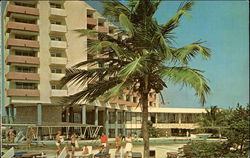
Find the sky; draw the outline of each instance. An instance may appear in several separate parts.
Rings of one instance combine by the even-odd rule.
[[[221,108],[235,107],[239,103],[245,106],[249,101],[249,22],[249,10],[247,1],[196,1],[191,12],[188,14],[191,15],[182,18],[180,27],[175,30],[176,41],[177,43],[176,47],[181,47],[199,40],[208,41],[203,45],[212,49],[212,55],[209,60],[205,61],[198,57],[193,60],[190,65],[193,68],[201,69],[205,71],[203,75],[209,80],[208,84],[211,89],[211,94],[207,96],[207,103],[203,106],[199,103],[199,99],[190,87],[183,87],[180,85],[174,85],[168,82],[168,88],[163,90],[163,96],[166,103],[163,107],[185,107],[206,108],[217,105]],[[176,12],[180,4],[178,1],[163,1],[157,11],[155,17],[158,21],[158,23],[163,24]],[[94,2],[87,2],[98,10],[102,8]]]

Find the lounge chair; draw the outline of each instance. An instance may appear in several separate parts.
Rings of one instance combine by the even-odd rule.
[[[106,147],[106,152],[104,153],[99,153],[94,155],[94,158],[110,158],[111,156],[111,154],[109,152],[109,147]]]
[[[3,158],[9,158],[14,157],[14,153],[15,155],[14,151],[14,147],[10,148],[2,157]]]
[[[82,154],[83,151],[81,151],[75,152],[74,156],[77,158],[93,158],[92,147],[93,146],[87,146],[88,150],[89,150],[89,154]]]

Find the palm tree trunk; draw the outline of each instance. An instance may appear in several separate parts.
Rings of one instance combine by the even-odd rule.
[[[149,156],[149,135],[147,121],[148,123],[148,93],[143,93],[142,96],[142,108],[143,106],[142,111],[142,133],[144,144],[144,158],[148,158]]]

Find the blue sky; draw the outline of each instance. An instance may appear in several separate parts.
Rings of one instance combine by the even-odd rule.
[[[234,107],[237,103],[244,104],[249,103],[249,33],[249,26],[248,21],[249,17],[248,3],[245,1],[213,1],[208,2],[202,1],[197,1],[191,12],[190,11],[191,18],[186,18],[184,17],[180,26],[176,31],[176,40],[178,44],[177,48],[198,40],[201,39],[208,42],[204,45],[212,49],[212,55],[211,59],[207,61],[203,61],[199,58],[196,58],[191,64],[191,66],[205,71],[204,75],[209,79],[209,84],[213,92],[207,98],[207,103],[204,107],[208,107],[212,105],[217,105],[223,108]],[[194,91],[189,88],[183,88],[182,91],[180,86],[172,85],[169,84],[169,88],[164,91],[164,97],[170,103],[165,106],[178,107],[200,107],[198,98],[194,96]],[[155,16],[158,19],[159,23],[164,23],[168,17],[171,17],[179,6],[179,2],[174,1],[170,2],[163,2]]]
[[[212,56],[210,60],[204,61],[197,57],[191,64],[191,67],[203,70],[205,71],[204,75],[209,79],[209,85],[212,89],[211,93],[207,98],[207,102],[204,107],[209,107],[213,105],[216,105],[222,108],[235,107],[237,103],[245,105],[249,102],[249,40],[248,36],[249,32],[248,20],[249,18],[248,1],[196,1],[192,11],[188,14],[192,17],[184,17],[179,28],[175,30],[175,34],[177,43],[176,47],[181,47],[201,39],[208,42],[203,45],[209,47],[212,51]],[[173,85],[169,83],[168,88],[164,90],[163,94],[165,101],[170,103],[162,106],[173,107],[202,107],[198,99],[195,95],[195,92],[190,88],[184,88],[179,85]],[[179,6],[180,2],[176,1],[163,1],[158,10],[155,16],[159,23],[163,24],[176,12]],[[101,6],[96,5],[92,6],[100,10]],[[89,2],[87,3],[94,4],[94,2]]]

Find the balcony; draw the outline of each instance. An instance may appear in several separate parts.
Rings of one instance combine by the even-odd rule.
[[[87,18],[87,25],[91,25],[96,26],[97,24],[97,19],[91,18]]]
[[[50,16],[53,17],[66,17],[66,13],[64,9],[54,8],[50,8]]]
[[[10,97],[39,97],[40,95],[40,94],[39,90],[29,89],[8,89],[7,92],[7,96]]]
[[[7,9],[7,17],[9,17],[12,13],[23,14],[28,15],[39,16],[39,9],[35,8],[28,7],[22,6],[12,5],[10,4],[8,5],[6,11]]]
[[[21,47],[35,48],[39,48],[40,46],[39,47],[39,43],[38,41],[28,40],[19,39],[9,38],[7,42],[7,47],[9,50],[12,46]]]
[[[31,24],[16,22],[9,21],[7,24],[7,32],[9,33],[12,29],[15,30],[30,31],[35,32],[39,32],[39,26],[36,24]]]
[[[60,81],[63,76],[64,78],[65,74],[53,73],[51,73],[51,74],[51,81]]]
[[[69,95],[68,94],[67,90],[60,90],[52,89],[51,92],[51,97],[61,97]]]
[[[67,42],[65,41],[55,41],[51,40],[50,42],[50,46],[53,50],[53,48],[56,49],[66,49],[67,47]]]
[[[35,81],[39,81],[40,79],[39,74],[35,73],[31,73],[17,72],[8,72],[6,75],[6,77],[7,81],[14,80],[24,80]]]
[[[51,57],[50,62],[51,65],[66,65],[67,63],[67,58],[61,57]]]
[[[67,29],[65,25],[61,25],[51,24],[50,27],[50,32],[56,34],[63,34],[67,32]]]
[[[102,26],[98,26],[98,31],[102,33],[108,33],[108,29]]]
[[[6,59],[6,64],[9,65],[12,63],[19,64],[30,64],[39,65],[40,63],[40,61],[38,57],[32,57],[22,56],[8,55]]]

